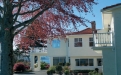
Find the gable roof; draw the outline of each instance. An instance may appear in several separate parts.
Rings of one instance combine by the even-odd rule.
[[[71,33],[70,35],[74,35],[81,34],[92,34],[92,29],[90,28],[86,28],[86,29],[76,32]]]
[[[103,11],[114,7],[119,6],[121,5],[121,3],[116,3],[118,4],[111,5],[103,8],[101,11]]]

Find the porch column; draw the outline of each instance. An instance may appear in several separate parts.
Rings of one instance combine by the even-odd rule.
[[[31,70],[34,71],[34,56],[31,52],[30,54],[30,60]]]
[[[37,64],[38,62],[38,68],[37,66],[39,72],[40,70],[40,61],[41,63],[40,59],[40,55],[37,55],[38,59]]]
[[[115,39],[114,37],[115,41],[115,53],[116,51],[115,55],[116,53],[115,57],[116,61],[115,60],[116,64],[115,63],[116,67],[116,72],[118,72],[114,75],[121,75],[121,69],[120,71],[121,67],[121,9],[117,9],[117,10],[113,12],[114,22],[114,27],[115,37],[114,35]]]
[[[50,56],[50,66],[53,66],[53,58],[54,57]]]

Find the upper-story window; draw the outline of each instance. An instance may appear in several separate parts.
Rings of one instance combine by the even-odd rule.
[[[93,46],[93,38],[91,38],[93,37],[89,38],[89,45],[90,47]]]
[[[82,47],[82,38],[74,38],[74,46],[77,47]]]
[[[55,38],[52,42],[52,47],[55,48],[60,48],[60,40],[56,39]]]

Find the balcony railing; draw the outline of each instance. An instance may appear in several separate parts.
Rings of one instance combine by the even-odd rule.
[[[93,34],[94,42],[94,46],[97,47],[104,47],[113,46],[113,33],[111,32],[109,33],[95,33]]]
[[[47,53],[47,48],[44,48],[40,50],[39,49],[35,49],[30,51],[32,53]]]

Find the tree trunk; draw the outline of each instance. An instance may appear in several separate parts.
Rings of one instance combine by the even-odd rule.
[[[9,30],[4,30],[4,33],[2,38],[1,47],[2,52],[1,57],[1,75],[13,75],[13,36],[11,31]]]

